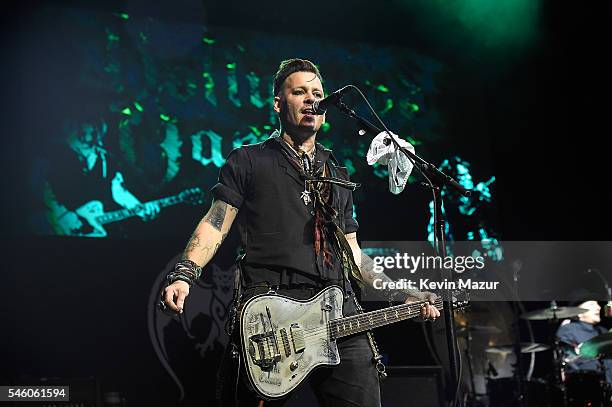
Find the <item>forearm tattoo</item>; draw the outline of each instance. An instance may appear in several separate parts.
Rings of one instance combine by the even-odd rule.
[[[217,201],[213,206],[209,214],[206,216],[205,221],[211,225],[218,231],[221,231],[224,221],[228,205],[222,201]]]
[[[220,246],[227,236],[228,232],[222,234],[220,242],[213,245],[206,245],[202,246],[201,240],[196,231],[191,237],[184,251],[184,256],[187,256],[188,254],[198,250],[204,255],[206,262],[216,253]],[[218,229],[211,221],[210,218],[212,218],[215,212],[214,207],[210,215],[203,220],[214,226],[216,230],[220,230],[222,223],[220,224]],[[226,204],[223,205],[229,206],[230,210],[234,210],[236,211],[238,210]]]
[[[200,239],[198,235],[193,234],[190,239],[185,250],[185,253],[191,252],[200,246]]]
[[[375,279],[388,283],[395,281],[383,272],[374,272],[374,261],[365,253],[361,252],[361,261],[360,270],[364,280],[368,282],[372,286]],[[403,293],[412,298],[420,300],[423,299],[423,293],[416,289],[403,289],[401,290],[385,290],[389,300],[392,300],[398,293]]]

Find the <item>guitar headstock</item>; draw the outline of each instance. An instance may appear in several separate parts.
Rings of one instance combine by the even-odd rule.
[[[195,188],[190,188],[183,191],[178,195],[180,200],[194,205],[199,205],[203,204],[205,197],[204,192],[198,187],[193,187]]]

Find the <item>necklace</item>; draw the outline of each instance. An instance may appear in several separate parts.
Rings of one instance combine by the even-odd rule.
[[[300,146],[298,150],[296,150],[294,146],[290,143],[284,139],[283,140],[289,148],[295,153],[297,157],[301,157],[301,153],[305,153],[309,158],[313,162],[316,151],[316,144],[313,144],[312,148],[308,151],[307,151]]]
[[[316,143],[308,152],[301,148],[297,151],[290,143],[283,139],[283,140],[291,150],[295,154],[302,164],[305,175],[312,175],[314,172],[314,161],[316,153]],[[301,193],[300,198],[303,202],[307,207],[312,201],[311,195],[312,184],[305,179],[304,182],[304,189]]]

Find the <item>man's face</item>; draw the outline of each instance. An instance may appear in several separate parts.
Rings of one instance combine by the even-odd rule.
[[[279,115],[283,129],[289,133],[306,137],[313,135],[318,131],[325,119],[325,115],[316,115],[312,114],[312,105],[315,100],[323,98],[323,88],[320,80],[314,73],[308,72],[295,72],[287,77],[279,93],[274,99],[274,109]]]
[[[580,304],[578,307],[589,310],[584,313],[579,315],[579,320],[587,323],[594,324],[599,323],[601,319],[600,316],[601,307],[599,305],[597,301],[587,301]]]

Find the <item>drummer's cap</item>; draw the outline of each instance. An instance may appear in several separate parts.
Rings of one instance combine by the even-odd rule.
[[[596,301],[602,296],[589,290],[584,288],[578,288],[572,291],[571,291],[568,297],[568,306],[577,306],[587,301]]]

